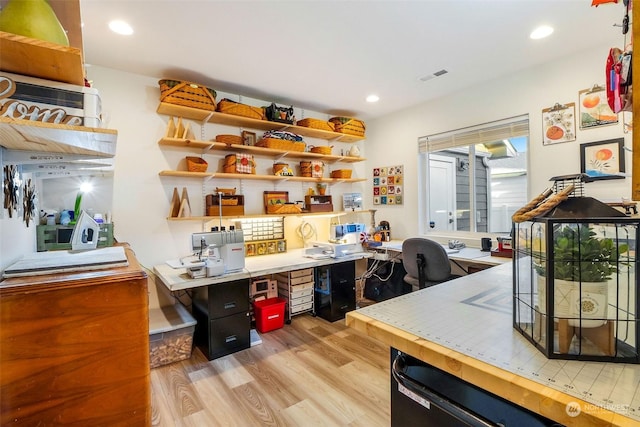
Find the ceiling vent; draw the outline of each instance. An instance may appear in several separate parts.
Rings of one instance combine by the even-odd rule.
[[[448,71],[443,69],[438,71],[437,71],[432,74],[424,76],[419,78],[419,80],[424,82],[443,75],[448,73]]]

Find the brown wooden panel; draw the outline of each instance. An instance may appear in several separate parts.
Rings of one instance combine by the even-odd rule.
[[[3,281],[0,292],[0,425],[150,425],[150,407],[147,278],[128,250],[130,267],[110,270],[112,274],[94,273],[49,275],[37,277],[30,286],[26,279]],[[42,286],[44,277],[56,278],[54,286]],[[4,287],[11,282],[23,281],[21,286]],[[58,276],[67,277],[69,286]]]

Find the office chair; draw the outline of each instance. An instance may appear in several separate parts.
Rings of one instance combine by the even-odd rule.
[[[451,268],[448,256],[443,246],[432,240],[424,238],[410,238],[405,240],[402,245],[402,252],[403,266],[407,273],[404,277],[404,281],[411,285],[414,291],[428,287],[459,277],[451,274]]]

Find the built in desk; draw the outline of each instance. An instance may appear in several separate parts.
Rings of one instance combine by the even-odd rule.
[[[467,276],[353,311],[345,315],[347,325],[483,389],[567,426],[640,426],[640,365],[548,359],[512,327],[512,264],[506,263]],[[575,408],[577,403],[580,412],[566,408]]]

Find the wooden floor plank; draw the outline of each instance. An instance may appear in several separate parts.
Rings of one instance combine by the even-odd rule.
[[[207,361],[198,348],[194,350],[191,358],[152,370],[152,425],[164,427],[219,426],[364,426],[371,427],[390,425],[389,347],[343,325],[344,321],[331,322],[306,314],[293,317],[291,324],[261,335],[262,344],[212,361]]]

